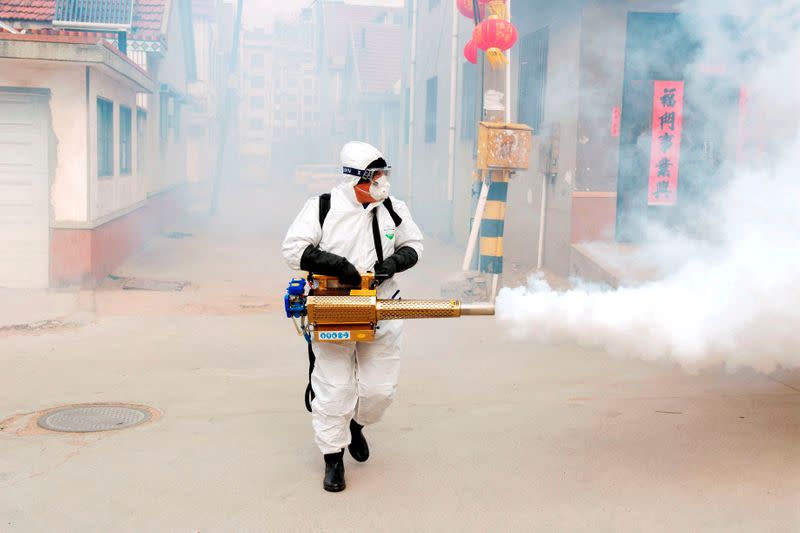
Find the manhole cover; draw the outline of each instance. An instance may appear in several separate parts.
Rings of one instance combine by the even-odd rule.
[[[92,405],[88,406],[75,406],[62,408],[46,413],[38,419],[38,425],[46,430],[65,432],[92,432],[112,430],[136,426],[149,420],[152,416],[147,409],[138,407],[106,405]]]

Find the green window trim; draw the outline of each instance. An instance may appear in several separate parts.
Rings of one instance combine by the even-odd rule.
[[[114,148],[113,113],[114,105],[112,101],[98,97],[97,100],[97,173],[98,177],[114,177]]]
[[[119,160],[120,174],[129,175],[132,173],[132,112],[130,107],[124,106],[119,106]]]

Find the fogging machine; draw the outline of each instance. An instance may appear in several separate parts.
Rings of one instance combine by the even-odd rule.
[[[436,318],[450,318],[480,315],[495,315],[494,305],[489,303],[463,303],[458,300],[438,300],[422,299],[410,300],[377,298],[377,281],[373,273],[362,274],[360,287],[341,284],[336,277],[309,274],[308,280],[293,278],[288,287],[284,300],[287,317],[294,319],[296,328],[308,341],[329,342],[368,342],[374,340],[378,321],[389,320]]]

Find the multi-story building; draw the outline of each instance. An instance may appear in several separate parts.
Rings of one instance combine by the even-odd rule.
[[[187,159],[187,179],[202,189],[207,189],[215,177],[221,136],[228,133],[222,131],[224,114],[230,113],[231,100],[226,93],[231,66],[231,58],[235,4],[218,0],[192,0],[192,16],[196,65],[196,78],[188,87],[190,98],[186,111]],[[233,129],[229,120],[227,126],[229,131]]]
[[[404,30],[405,12],[402,8],[383,5],[371,5],[367,2],[350,4],[346,2],[330,0],[320,0],[314,4],[314,38],[318,76],[317,93],[320,112],[320,163],[337,163],[342,144],[352,139],[354,121],[358,121],[357,115],[361,99],[352,93],[361,89],[352,85],[346,86],[348,73],[353,81],[357,73],[365,83],[370,79],[375,79],[378,84],[391,83],[393,88],[399,78],[395,67],[398,55],[402,56],[402,41],[397,41],[398,30]],[[375,134],[373,140],[380,145],[382,138],[391,143],[394,138],[393,134]],[[352,57],[351,66],[355,69],[359,64],[362,71],[347,73],[348,57]],[[389,154],[396,149],[387,145],[380,147]],[[387,39],[383,40],[380,36],[381,28],[386,30]],[[384,98],[388,96],[383,87],[378,87]],[[395,102],[400,103],[400,94],[394,94]],[[362,105],[370,106],[369,97]]]
[[[404,29],[402,25],[378,23],[351,24],[350,36],[343,82],[342,116],[346,117],[345,138],[365,141],[381,148],[388,162],[397,160],[400,141],[400,83],[402,75],[402,52]]]
[[[260,29],[245,31],[242,38],[242,80],[240,148],[243,173],[252,179],[263,180],[271,176],[292,174],[296,164],[336,165],[342,144],[355,137],[372,142],[394,157],[399,144],[397,123],[399,119],[401,63],[405,13],[402,8],[381,5],[351,4],[345,1],[319,0],[293,21],[275,24],[270,32]]]
[[[302,18],[292,23],[276,23],[270,33],[257,29],[243,32],[242,45],[242,94],[240,106],[242,173],[250,179],[263,180],[281,173],[290,172],[297,163],[314,161],[319,135],[319,106],[316,94],[317,84],[314,57],[311,46],[311,24],[310,11],[304,10]],[[268,165],[271,172],[265,172]]]
[[[240,173],[244,179],[255,177],[267,168],[271,160],[272,127],[274,106],[272,98],[271,81],[274,41],[262,30],[243,30],[241,53],[242,57],[239,111],[239,133]]]
[[[511,85],[504,95],[510,106],[512,120],[527,124],[534,129],[534,149],[529,170],[517,172],[510,185],[505,227],[505,257],[525,267],[536,267],[540,253],[545,267],[562,275],[579,273],[598,278],[599,267],[580,244],[587,241],[635,242],[643,237],[638,230],[641,220],[680,226],[688,221],[682,214],[687,207],[707,201],[715,186],[704,178],[712,175],[741,131],[718,122],[742,115],[744,96],[725,65],[709,65],[691,72],[688,67],[695,44],[678,15],[687,3],[669,0],[627,1],[571,0],[557,3],[533,0],[512,3],[512,20],[519,32],[519,42],[511,51]],[[414,80],[404,77],[404,115],[411,118],[410,173],[406,157],[396,179],[412,201],[418,219],[428,232],[462,243],[466,241],[474,198],[472,171],[475,159],[475,124],[480,118],[481,86],[496,84],[464,59],[461,50],[470,38],[474,22],[454,12],[454,3],[417,0],[410,4],[416,7],[416,57],[409,58],[405,72],[414,71]],[[653,181],[663,171],[648,167],[657,127],[652,118],[664,90],[677,95],[687,114],[680,151],[680,187],[662,180],[654,188]],[[710,103],[701,90],[709,86],[727,96],[714,103],[714,114],[702,109]],[[457,40],[455,49],[450,38],[454,15]]]

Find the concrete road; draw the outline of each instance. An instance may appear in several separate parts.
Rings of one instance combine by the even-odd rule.
[[[193,285],[181,293],[138,293],[109,287],[95,292],[95,319],[85,326],[2,336],[0,345],[0,493],[0,531],[141,532],[380,531],[800,531],[800,374],[788,373],[765,376],[746,371],[731,374],[719,369],[691,376],[671,364],[621,360],[573,346],[536,346],[513,341],[489,318],[409,323],[399,396],[383,422],[366,430],[372,454],[367,464],[346,460],[348,489],[333,495],[321,490],[322,459],[313,444],[309,417],[301,403],[307,368],[304,347],[277,303],[289,274],[278,259],[278,236],[284,222],[266,223],[259,207],[276,199],[249,194],[247,208],[214,223],[200,220],[181,229],[195,234],[184,241],[161,238],[119,270],[121,275],[192,281]],[[84,435],[48,433],[36,428],[31,413],[59,405],[105,401],[145,404],[161,413],[155,421],[136,428]],[[433,244],[424,264],[405,277],[406,296],[437,296],[438,278],[459,263],[456,252]]]

